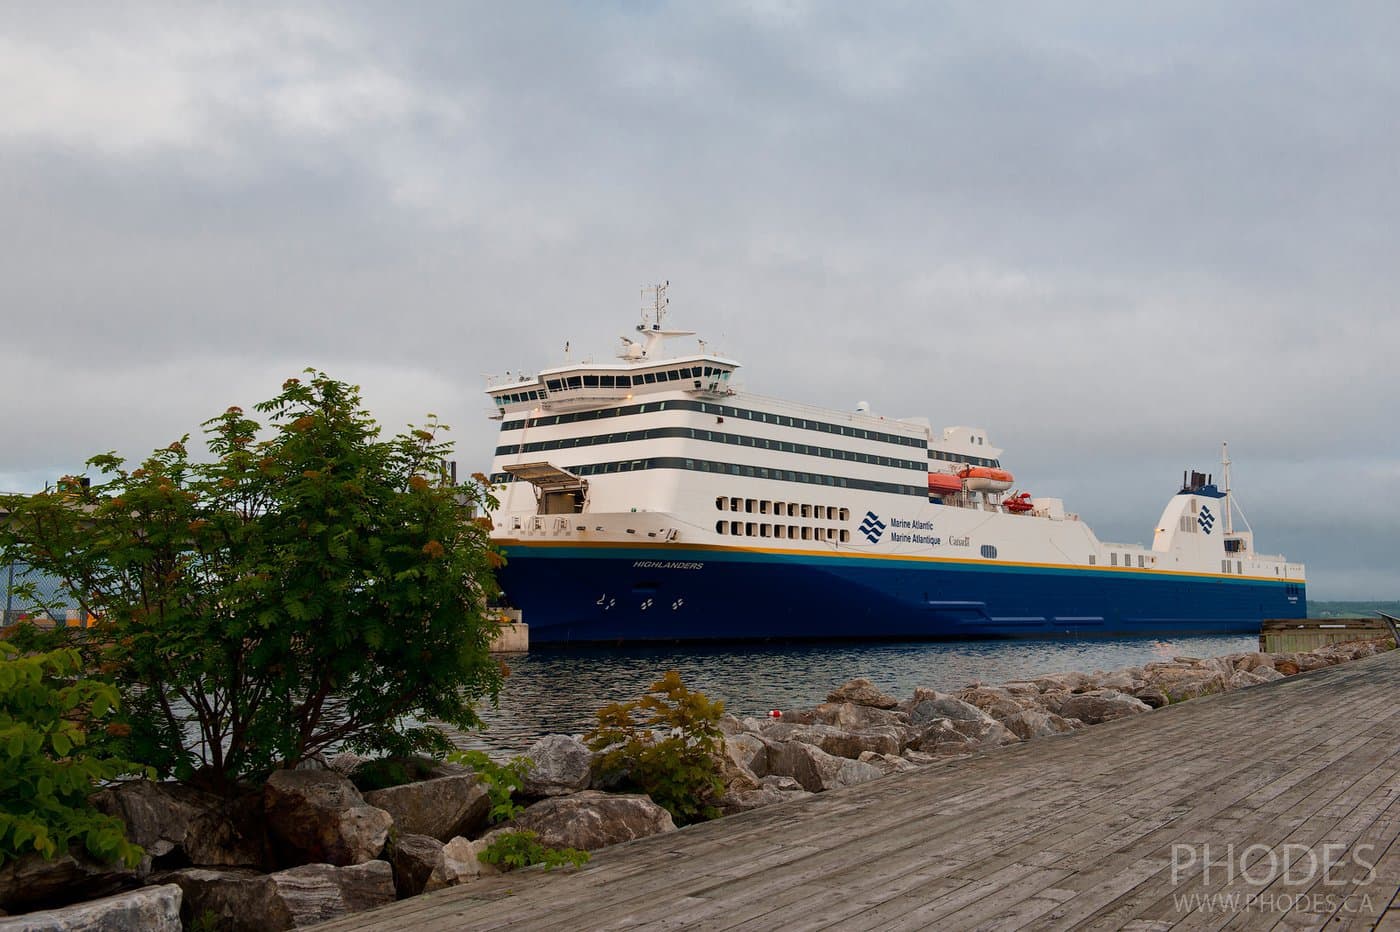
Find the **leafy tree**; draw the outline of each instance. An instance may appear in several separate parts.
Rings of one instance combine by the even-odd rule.
[[[12,644],[0,642],[0,785],[0,864],[32,852],[51,858],[67,852],[72,843],[81,842],[91,854],[105,861],[122,861],[132,867],[139,861],[142,850],[126,840],[122,821],[95,811],[87,799],[98,783],[123,775],[142,772],[143,767],[105,754],[99,741],[89,741],[95,729],[100,736],[104,728],[120,734],[124,726],[112,719],[118,699],[113,685],[80,678],[82,661],[77,651],[70,648],[26,656]]]
[[[503,674],[487,652],[493,625],[483,613],[496,560],[485,526],[470,515],[491,501],[480,476],[458,487],[443,470],[448,450],[437,421],[386,440],[362,405],[358,388],[314,372],[308,380],[289,379],[276,397],[256,407],[270,421],[266,429],[235,406],[203,424],[211,461],[193,461],[183,439],[154,452],[134,470],[112,453],[88,461],[102,480],[61,482],[57,491],[0,499],[12,514],[0,537],[10,557],[63,580],[67,594],[100,621],[85,641],[93,663],[108,671],[126,696],[133,727],[130,754],[184,779],[199,771],[207,784],[224,789],[241,776],[290,765],[333,745],[393,754],[442,753],[451,747],[430,719],[467,729],[479,725],[472,702],[497,695]]]
[[[720,767],[723,735],[718,726],[724,704],[685,687],[677,671],[671,670],[653,684],[640,699],[606,706],[597,713],[598,725],[584,737],[591,750],[601,753],[595,764],[605,779],[622,781],[648,794],[654,802],[668,810],[679,825],[715,818],[720,813],[713,803],[724,790]]]

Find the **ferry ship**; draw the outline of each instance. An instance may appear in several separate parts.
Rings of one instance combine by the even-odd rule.
[[[666,328],[666,285],[657,285],[616,362],[581,362],[508,378],[487,388],[500,429],[490,477],[499,505],[489,512],[493,539],[506,558],[498,577],[505,601],[522,611],[533,643],[658,642],[773,639],[951,639],[1256,633],[1262,619],[1306,616],[1304,566],[1255,552],[1252,530],[1236,528],[1226,448],[1222,489],[1210,475],[1188,470],[1157,521],[1150,546],[1104,542],[1059,499],[1022,492],[984,428],[960,426],[934,430],[926,420],[876,417],[863,402],[852,412],[813,407],[749,393],[730,383],[740,364],[695,340],[696,353],[673,349],[695,332]]]

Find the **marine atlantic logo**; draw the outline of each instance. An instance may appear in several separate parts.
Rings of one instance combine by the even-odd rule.
[[[1206,534],[1210,534],[1213,528],[1216,519],[1207,506],[1202,505],[1198,519],[1198,524]]]
[[[863,521],[859,527],[860,532],[873,544],[878,542],[886,528],[886,524],[880,520],[875,513],[868,511]]]

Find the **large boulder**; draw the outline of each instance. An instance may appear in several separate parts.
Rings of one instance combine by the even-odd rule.
[[[886,775],[917,769],[917,765],[911,761],[900,756],[880,754],[870,751],[865,751],[857,758],[862,762],[875,767]]]
[[[402,899],[447,886],[443,851],[444,843],[433,836],[419,834],[403,834],[392,840],[385,851],[392,870],[397,896]]]
[[[1041,709],[1038,693],[1035,700],[1017,698],[1008,691],[997,687],[981,686],[963,689],[956,694],[956,698],[981,710],[994,719],[1000,720],[1016,714],[1027,709]]]
[[[910,722],[917,725],[926,725],[942,719],[988,723],[995,721],[990,715],[970,703],[949,695],[937,693],[932,693],[925,698],[918,698],[909,709]]]
[[[1088,724],[1098,724],[1141,713],[1151,711],[1151,707],[1136,697],[1106,689],[1072,696],[1061,704],[1058,715],[1064,719],[1077,719]]]
[[[486,874],[499,873],[498,869],[481,861],[478,856],[485,842],[475,842],[463,837],[455,837],[445,844],[434,837],[423,835],[403,835],[390,844],[389,853],[397,895],[401,899],[464,883]]]
[[[366,803],[360,793],[347,778],[331,770],[279,770],[272,774],[264,788],[263,801],[269,835],[278,847],[277,854],[281,863],[323,863],[340,866],[363,863],[377,858],[383,849],[394,820],[389,812]]]
[[[1071,693],[1080,692],[1095,688],[1096,684],[1093,677],[1078,671],[1067,672],[1043,675],[1032,680],[1042,693],[1051,692],[1064,692]]]
[[[548,798],[529,807],[512,820],[483,837],[488,841],[504,831],[533,831],[544,846],[569,847],[589,851],[646,836],[676,830],[671,814],[643,794],[614,794],[589,790],[569,796]]]
[[[899,704],[898,700],[881,691],[868,679],[861,677],[851,680],[832,691],[827,697],[829,702],[850,703],[881,709],[895,709]]]
[[[475,832],[486,823],[491,805],[488,793],[474,774],[459,774],[395,786],[366,793],[363,798],[366,803],[387,812],[392,816],[395,828],[402,833],[429,835],[443,841]]]
[[[1254,672],[1261,668],[1274,669],[1274,655],[1269,653],[1255,652],[1240,654],[1234,661],[1234,669]]]
[[[1076,720],[1067,719],[1057,714],[1033,710],[1024,710],[1002,720],[1001,724],[1022,740],[1067,733],[1075,730]]]
[[[1134,690],[1133,695],[1153,709],[1161,708],[1169,704],[1170,700],[1164,692],[1156,686],[1148,685]]]
[[[591,774],[591,767],[594,755],[579,739],[569,736],[553,734],[542,738],[529,748],[524,757],[532,762],[523,782],[522,791],[526,796],[539,797],[568,795],[588,788]]]
[[[242,793],[232,798],[204,792],[184,784],[135,780],[117,784],[99,791],[91,798],[96,808],[123,821],[128,839],[141,847],[158,863],[181,865],[262,867],[268,863],[267,838],[263,827],[260,797],[255,793]]]
[[[489,844],[488,839],[471,840],[464,837],[456,837],[443,846],[444,870],[447,885],[458,885],[484,876],[501,873],[500,869],[481,860],[479,856]]]
[[[972,739],[957,729],[954,720],[946,718],[940,718],[927,723],[922,732],[909,749],[905,750],[901,756],[916,763],[926,763],[934,759],[970,754],[977,749]],[[920,755],[928,756],[927,761]]]
[[[53,910],[34,912],[9,918],[0,918],[0,932],[179,932],[182,928],[180,912],[182,894],[179,886],[167,884],[147,887]]]
[[[808,792],[819,792],[843,786],[855,785],[884,775],[881,770],[866,763],[829,754],[815,745],[797,741],[783,742],[770,755],[770,774],[793,777]]]
[[[168,880],[183,890],[182,914],[187,924],[209,916],[220,930],[231,932],[271,932],[314,925],[392,902],[396,898],[392,868],[386,861],[374,860],[354,865],[309,864],[267,875],[242,869],[220,870],[189,868],[169,873]]]
[[[92,858],[75,846],[70,852],[49,860],[35,853],[6,861],[0,868],[0,911],[17,912],[61,906],[83,900],[106,896],[137,885],[144,877],[144,869],[129,869],[119,864],[106,864]]]
[[[812,795],[802,788],[798,782],[789,777],[771,776],[762,779],[757,788],[727,791],[720,800],[719,807],[725,816]]]
[[[910,720],[908,714],[904,712],[847,702],[827,702],[812,710],[815,721],[850,731],[907,726]]]
[[[911,735],[905,728],[884,727],[858,731],[848,731],[836,726],[820,724],[795,727],[789,735],[789,740],[813,745],[834,756],[852,759],[857,759],[862,752],[873,751],[883,754],[897,754],[906,746]]]
[[[769,750],[771,742],[757,735],[746,732],[742,732],[734,735],[726,736],[724,740],[725,757],[735,766],[760,778],[768,773]]]
[[[983,721],[979,720],[951,720],[952,729],[967,737],[975,749],[1001,746],[1018,742],[1020,739],[1003,724],[994,720]]]

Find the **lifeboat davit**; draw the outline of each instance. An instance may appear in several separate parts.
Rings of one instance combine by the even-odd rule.
[[[958,475],[965,481],[965,486],[969,491],[986,492],[1001,492],[1010,489],[1014,481],[1013,473],[999,468],[978,466],[968,466],[959,471]]]
[[[1016,492],[1004,499],[1002,503],[1005,509],[1009,512],[1019,514],[1025,513],[1031,511],[1034,506],[1029,492]]]
[[[962,491],[963,487],[962,479],[955,475],[945,473],[932,472],[928,473],[928,489],[930,495],[942,495],[958,493]]]

